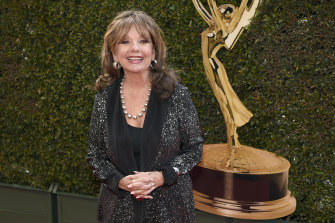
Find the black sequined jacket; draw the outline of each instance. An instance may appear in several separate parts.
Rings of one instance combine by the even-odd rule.
[[[149,222],[173,223],[195,222],[194,204],[192,190],[192,183],[188,172],[201,161],[202,145],[202,140],[198,117],[187,88],[179,83],[170,97],[163,101],[158,100],[156,93],[152,91],[148,105],[141,138],[141,171],[155,171],[175,167],[179,169],[180,174],[175,180],[155,189],[151,194],[154,199],[138,201],[131,196],[129,192],[118,188],[118,182],[122,177],[132,173],[136,168],[134,157],[128,142],[129,138],[125,117],[120,106],[120,96],[119,92],[120,80],[117,80],[102,91],[96,94],[94,104],[90,126],[89,143],[87,158],[89,164],[92,168],[94,174],[102,183],[99,197],[97,219],[102,222]],[[164,175],[164,181],[169,177]]]

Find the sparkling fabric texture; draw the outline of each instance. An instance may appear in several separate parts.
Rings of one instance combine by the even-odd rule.
[[[151,194],[154,199],[148,200],[138,201],[131,196],[129,192],[120,189],[120,195],[116,194],[106,186],[105,181],[107,176],[117,169],[118,163],[112,151],[108,138],[106,100],[109,86],[104,90],[96,94],[95,99],[90,126],[89,145],[87,159],[93,170],[94,175],[102,182],[98,203],[97,218],[100,222],[109,223],[114,222],[123,223],[139,222],[180,223],[185,222],[189,223],[196,222],[195,217],[192,184],[189,173],[192,168],[201,161],[202,147],[202,140],[197,113],[192,102],[187,88],[178,83],[173,93],[167,100],[167,112],[164,120],[159,144],[154,153],[153,166],[152,171],[158,170],[159,166],[163,163],[168,163],[173,167],[178,167],[180,174],[176,182],[170,186],[165,185],[155,189]],[[135,220],[134,208],[140,206],[141,210],[141,216],[140,220]]]

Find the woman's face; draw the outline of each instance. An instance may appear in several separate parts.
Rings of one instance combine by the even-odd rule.
[[[153,44],[150,39],[149,35],[145,36],[140,35],[137,30],[135,26],[131,26],[125,38],[118,43],[117,43],[115,48],[115,52],[113,52],[113,59],[118,62],[122,67],[126,75],[130,74],[134,74],[147,75],[149,71],[150,62],[155,59],[155,53],[153,48]]]

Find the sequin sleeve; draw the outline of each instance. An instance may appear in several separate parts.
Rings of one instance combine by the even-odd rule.
[[[180,174],[184,174],[188,172],[196,165],[201,161],[202,150],[203,146],[203,140],[201,136],[201,132],[199,122],[198,115],[190,96],[188,89],[182,85],[178,85],[176,89],[176,95],[175,100],[179,121],[181,139],[180,150],[180,154],[174,158],[170,164],[174,167],[178,168]]]
[[[97,93],[95,97],[94,103],[90,125],[89,131],[89,135],[88,152],[86,158],[93,171],[94,175],[116,194],[119,194],[118,181],[124,176],[113,164],[108,158],[106,152],[106,147],[104,139],[106,135],[104,131],[107,119],[105,106],[106,102],[104,98],[102,93]]]

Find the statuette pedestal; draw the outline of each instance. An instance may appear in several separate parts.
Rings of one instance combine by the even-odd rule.
[[[203,211],[214,214],[229,217],[245,219],[271,219],[283,217],[294,212],[296,207],[296,200],[288,189],[288,172],[291,164],[284,158],[273,153],[242,145],[236,149],[232,165],[226,168],[226,164],[230,155],[227,144],[210,144],[204,146],[202,162],[191,171],[191,176],[193,183],[193,189],[196,208]]]

